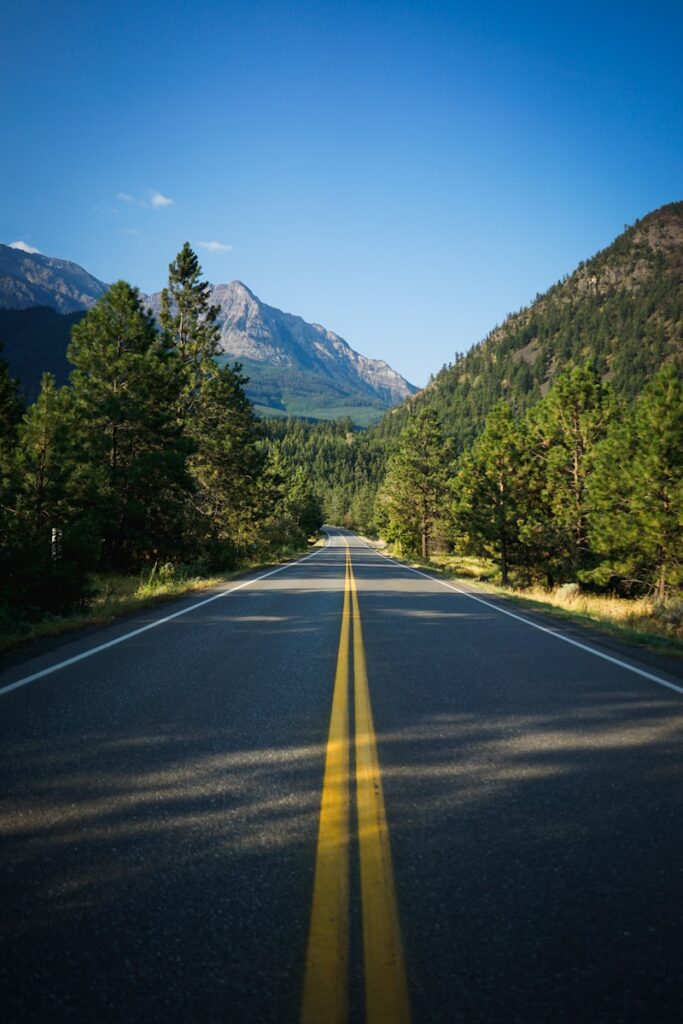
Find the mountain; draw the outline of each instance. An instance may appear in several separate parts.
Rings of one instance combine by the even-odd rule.
[[[322,327],[264,304],[241,281],[211,286],[212,302],[220,308],[221,362],[240,361],[249,382],[246,390],[260,414],[330,419],[348,416],[363,427],[380,419],[384,411],[418,390],[382,360],[369,359],[353,350],[341,337]],[[31,400],[36,397],[42,372],[53,372],[59,384],[67,382],[68,366],[65,355],[71,327],[109,287],[72,262],[45,256],[20,241],[9,246],[0,244],[0,335],[11,370]],[[142,297],[158,318],[161,293]]]
[[[20,310],[38,306],[49,307],[62,314],[71,313],[88,308],[107,291],[108,285],[95,278],[77,264],[68,261],[45,256],[20,241],[10,245],[0,244],[0,308]]]
[[[239,360],[250,379],[247,391],[261,413],[268,415],[297,415],[320,419],[333,419],[348,415],[362,426],[380,418],[383,411],[418,391],[384,361],[368,358],[354,351],[344,339],[323,327],[265,304],[241,281],[234,282],[212,286],[211,302],[219,308],[221,358],[226,361]],[[160,292],[144,298],[158,318],[160,308]]]
[[[465,355],[457,356],[454,364],[444,367],[423,391],[386,415],[376,429],[379,437],[394,437],[403,428],[412,409],[431,406],[439,413],[445,428],[462,448],[468,446],[481,429],[490,409],[502,397],[521,413],[546,393],[554,376],[569,365],[592,359],[621,399],[631,401],[664,362],[683,355],[683,201],[661,207],[629,227],[611,245],[577,267],[573,273],[537,297],[531,305],[511,315]]]

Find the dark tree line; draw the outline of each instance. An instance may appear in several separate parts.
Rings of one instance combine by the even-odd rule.
[[[375,530],[374,508],[377,491],[385,472],[387,454],[386,445],[371,432],[357,429],[348,417],[340,420],[312,423],[297,419],[265,420],[263,426],[269,448],[276,449],[289,466],[299,468],[320,500],[325,521],[358,529],[362,532]]]
[[[219,367],[217,318],[195,254],[187,243],[169,268],[169,286],[164,290],[159,328],[145,309],[137,289],[120,280],[73,329],[67,356],[72,367],[69,386],[57,388],[53,377],[45,374],[37,400],[25,409],[4,360],[0,361],[0,613],[11,621],[67,611],[88,599],[93,570],[132,573],[157,562],[190,565],[203,572],[229,569],[243,559],[298,547],[322,524],[321,511],[313,490],[266,439],[246,395],[239,365]]]

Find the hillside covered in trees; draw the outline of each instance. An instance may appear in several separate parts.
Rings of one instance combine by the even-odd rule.
[[[437,411],[444,428],[460,450],[467,448],[481,431],[488,414],[501,398],[521,415],[545,394],[555,376],[569,365],[578,365],[592,359],[602,378],[609,381],[617,399],[631,401],[666,360],[683,354],[683,201],[656,210],[625,231],[615,242],[579,267],[526,308],[508,317],[502,326],[494,328],[487,338],[441,371],[422,392],[385,416],[376,429],[377,437],[397,438],[412,412],[427,408]]]
[[[378,531],[406,553],[427,556],[435,546],[487,558],[498,565],[502,581],[565,583],[625,593],[656,593],[661,599],[683,584],[683,203],[676,202],[649,215],[528,308],[512,316],[452,366],[445,368],[426,389],[386,415],[378,426],[361,435],[344,426],[288,425],[280,427],[283,446],[297,453],[329,519],[366,531]]]

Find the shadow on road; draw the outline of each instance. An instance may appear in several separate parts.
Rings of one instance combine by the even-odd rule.
[[[324,752],[339,624],[339,566],[313,561],[298,568],[296,589],[283,572],[268,589],[251,588],[232,606],[228,597],[173,623],[177,637],[201,626],[204,647],[193,650],[193,676],[164,712],[164,682],[178,651],[156,652],[136,690],[110,683],[107,700],[88,718],[68,706],[50,721],[41,716],[39,700],[30,726],[2,747],[5,792],[0,801],[5,899],[2,967],[9,1020],[65,1020],[77,1013],[95,1020],[281,1021],[296,1020],[309,912]],[[682,700],[589,657],[576,658],[559,644],[452,593],[409,592],[391,571],[361,557],[355,562],[415,1022],[674,1021],[680,1004],[678,957],[683,899],[681,796]],[[221,631],[225,662],[224,681],[194,697],[217,654],[209,638]],[[132,663],[155,645],[152,630],[119,649]],[[314,619],[306,595],[329,589],[331,603]],[[289,591],[287,613],[273,609],[274,584]],[[228,651],[244,649],[244,672]],[[322,623],[327,641],[315,647]]]

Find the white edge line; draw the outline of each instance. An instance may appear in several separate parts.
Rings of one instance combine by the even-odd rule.
[[[33,674],[20,679],[0,689],[0,697],[12,691],[94,655],[203,606],[222,598],[271,576],[308,560],[314,557],[329,547],[330,537],[328,533],[327,545],[300,559],[287,563],[253,579],[247,580],[236,586],[213,595],[185,608],[147,624],[132,631]]]
[[[524,617],[502,608],[469,592],[412,567],[399,562],[383,552],[377,551],[386,559],[396,566],[412,572],[496,611],[580,649],[676,692],[683,695],[683,688],[662,678],[580,642],[554,630],[534,622]],[[370,548],[375,551],[379,549]]]

